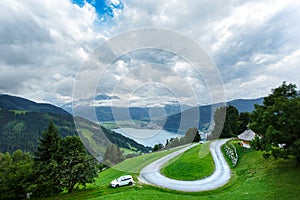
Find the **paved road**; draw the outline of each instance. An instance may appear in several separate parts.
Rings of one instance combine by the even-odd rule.
[[[227,140],[218,140],[210,143],[210,149],[215,165],[215,169],[214,173],[210,176],[206,178],[198,180],[192,181],[183,181],[171,179],[164,176],[160,173],[160,168],[167,162],[172,158],[195,146],[196,144],[189,146],[172,153],[153,162],[148,165],[142,169],[140,175],[139,179],[144,183],[153,185],[174,190],[190,192],[197,192],[211,190],[218,188],[224,185],[229,181],[231,173],[228,165],[224,158],[220,148]]]

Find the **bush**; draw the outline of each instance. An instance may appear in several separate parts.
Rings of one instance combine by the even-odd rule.
[[[228,158],[230,159],[233,166],[234,168],[237,164],[238,160],[238,156],[236,148],[231,144],[230,145],[226,144],[225,143],[224,150]]]

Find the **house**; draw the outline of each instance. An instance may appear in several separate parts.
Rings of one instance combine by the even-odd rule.
[[[241,145],[246,148],[250,148],[250,141],[254,140],[254,139],[256,135],[251,129],[248,129],[246,130],[242,133],[239,135],[238,136],[239,139],[243,141],[242,142]]]

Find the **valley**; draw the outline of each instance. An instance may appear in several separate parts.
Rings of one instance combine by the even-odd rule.
[[[77,117],[74,118],[72,115],[60,108],[50,104],[40,104],[23,98],[6,95],[0,95],[0,152],[9,152],[11,153],[18,149],[19,149],[33,153],[36,149],[38,142],[38,140],[42,135],[50,121],[56,125],[61,136],[63,137],[76,135],[81,137],[88,150],[96,157],[103,156],[105,152],[107,144],[111,143],[118,144],[118,146],[127,150],[132,153],[148,152],[152,149],[142,145],[127,137],[125,137],[110,130],[100,126],[96,123],[90,121],[83,118]]]
[[[107,126],[118,128],[112,130],[79,116],[73,116],[60,108],[56,107],[52,110],[53,105],[35,103],[22,98],[4,95],[3,101],[0,94],[0,102],[2,106],[0,112],[1,144],[5,151],[20,149],[34,153],[37,145],[42,141],[51,147],[42,148],[39,146],[38,151],[53,151],[53,157],[46,153],[51,162],[44,162],[44,168],[39,169],[41,173],[46,172],[42,177],[49,174],[44,169],[51,171],[64,179],[74,176],[76,180],[77,167],[81,166],[82,174],[89,167],[86,176],[90,172],[94,174],[88,182],[86,181],[76,188],[76,181],[70,187],[61,181],[53,183],[53,188],[58,184],[60,188],[46,199],[116,199],[123,198],[127,199],[138,198],[142,194],[145,199],[161,198],[182,199],[209,199],[213,197],[220,199],[292,199],[300,195],[297,189],[300,185],[300,178],[295,178],[300,172],[298,154],[279,147],[270,142],[271,150],[266,149],[264,141],[270,135],[264,135],[264,139],[257,137],[250,142],[251,148],[245,148],[240,145],[241,141],[237,137],[241,129],[248,128],[249,119],[249,113],[245,113],[230,105],[226,109],[225,122],[220,136],[228,139],[218,140],[214,135],[218,127],[207,134],[209,141],[205,142],[200,141],[203,133],[199,132],[199,126],[187,129],[183,137],[181,133],[182,123],[198,121],[191,117],[203,113],[202,122],[209,119],[208,115],[214,113],[214,121],[218,120],[218,115],[225,107],[220,108],[216,105],[188,109],[165,118],[165,127],[171,127],[171,131],[150,129],[147,124],[142,129],[130,126],[129,119],[119,121],[127,128],[122,128],[116,120],[107,121]],[[251,114],[251,119],[260,124],[260,116],[268,117],[269,109],[273,109],[274,99],[281,103],[282,97],[274,97],[277,91],[286,87],[284,82],[281,87],[273,91],[274,93],[265,98],[262,105],[256,105],[255,109]],[[30,154],[19,150],[13,152],[11,157],[13,162],[0,162],[1,165],[10,167],[2,169],[9,171],[19,164],[15,162],[26,162],[30,165],[39,164]],[[275,104],[285,110],[294,121],[289,122],[297,123],[298,115],[291,111],[289,105],[299,109],[299,100],[296,93],[294,98],[286,97],[285,104]],[[118,177],[127,174],[131,175],[135,181],[135,185],[118,188],[109,188],[110,181]],[[234,148],[238,159],[234,165],[228,165],[233,160],[225,149],[224,144]],[[24,191],[32,189],[38,197],[39,192],[30,186],[34,183],[29,181],[29,177],[24,179],[29,186],[22,188]],[[10,153],[0,153],[0,161],[10,160]],[[140,118],[135,114],[135,123],[147,122],[144,116]],[[199,183],[201,189],[195,188],[190,185],[181,184],[181,180],[189,184]],[[257,130],[265,127],[252,122],[250,126]],[[13,177],[6,176],[7,172],[0,174],[9,181],[13,181]],[[74,158],[82,161],[70,168]],[[47,131],[44,135],[42,127],[49,123]],[[76,171],[66,176],[65,171],[71,169]],[[261,115],[258,110],[264,108],[265,115]],[[18,171],[18,177],[22,177],[22,173],[27,171]],[[57,124],[59,130],[55,131],[53,123]],[[192,148],[181,155],[177,154],[187,149]],[[171,181],[165,184],[159,179]],[[181,126],[174,127],[170,121]],[[201,150],[207,150],[209,143],[210,153]],[[246,105],[238,103],[244,110]],[[39,186],[43,189],[43,182],[39,182]],[[154,174],[146,170],[153,169]],[[290,147],[297,147],[297,142]],[[76,153],[80,147],[81,154]],[[49,105],[52,112],[47,111]],[[89,158],[89,164],[83,167],[87,162]],[[172,155],[179,155],[173,159]],[[49,181],[56,181],[50,177]],[[56,144],[55,137],[59,138]],[[41,105],[41,111],[37,110]],[[161,119],[157,119],[158,125]],[[60,133],[59,137],[54,135]],[[291,85],[291,90],[295,86]],[[20,156],[24,156],[22,161]],[[39,139],[42,135],[43,139]],[[48,188],[50,192],[52,188]]]

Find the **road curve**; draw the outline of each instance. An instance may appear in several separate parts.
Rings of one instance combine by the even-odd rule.
[[[176,156],[193,147],[197,145],[195,144],[189,146],[172,153],[157,160],[151,163],[145,167],[141,170],[139,178],[141,182],[169,189],[174,190],[189,192],[197,192],[211,190],[218,188],[226,184],[229,180],[231,175],[230,168],[227,163],[221,151],[221,147],[228,139],[223,140],[219,140],[215,141],[210,144],[210,149],[215,165],[215,170],[212,175],[203,179],[191,181],[183,181],[171,179],[164,176],[160,173],[160,168],[171,159]]]

